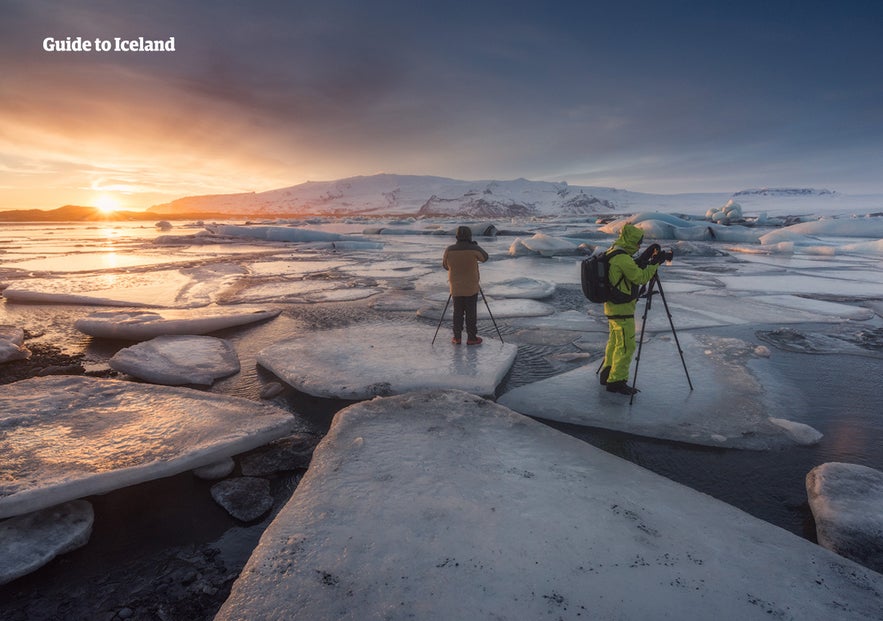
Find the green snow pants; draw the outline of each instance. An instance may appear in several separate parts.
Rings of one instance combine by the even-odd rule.
[[[609,334],[603,366],[611,368],[607,380],[608,384],[618,381],[628,380],[631,361],[636,349],[636,340],[635,321],[633,317],[608,318]]]

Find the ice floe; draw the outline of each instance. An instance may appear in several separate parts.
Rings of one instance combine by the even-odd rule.
[[[120,350],[109,360],[109,366],[113,369],[152,383],[175,386],[189,384],[210,385],[217,379],[238,373],[240,369],[239,358],[232,344],[225,340],[209,336],[172,335],[157,337]]]
[[[810,506],[815,520],[818,544],[883,574],[883,472],[863,465],[834,462],[829,462],[816,467],[807,474],[806,487]]]
[[[524,277],[504,281],[494,282],[487,287],[487,295],[493,298],[514,298],[541,299],[550,297],[555,293],[556,287],[555,283],[529,278]]]
[[[879,619],[883,576],[713,498],[655,474],[498,405],[456,390],[376,399],[341,410],[315,454],[312,465],[288,504],[274,518],[217,616],[217,621],[300,617],[307,619],[566,619],[764,619],[772,617],[800,619]]]
[[[451,345],[449,328],[432,344],[435,328],[429,324],[368,323],[313,333],[271,346],[258,353],[258,363],[298,390],[315,396],[345,399],[365,399],[380,395],[399,394],[424,388],[456,388],[482,395],[492,395],[514,362],[518,347],[486,336],[481,346]]]
[[[0,363],[16,360],[28,359],[31,354],[30,350],[23,345],[24,341],[24,333],[23,329],[16,326],[8,325],[0,325]]]
[[[76,499],[191,470],[252,449],[299,430],[302,425],[290,413],[270,405],[188,389],[75,376],[60,376],[29,379],[6,385],[0,393],[0,472],[0,518],[18,515]]]
[[[754,346],[743,341],[690,333],[678,333],[685,361],[694,389],[690,390],[676,344],[669,336],[658,336],[644,343],[638,369],[637,386],[641,391],[629,405],[630,397],[608,392],[599,383],[595,363],[543,380],[514,388],[499,397],[498,402],[518,412],[539,418],[626,432],[639,435],[704,445],[752,449],[764,449],[787,444],[815,443],[822,435],[799,422],[784,423],[771,421],[769,414],[770,406],[762,386],[746,366],[746,360],[754,356]]]
[[[243,267],[232,263],[216,263],[211,265],[173,270],[158,270],[140,273],[125,273],[110,272],[94,275],[59,278],[34,278],[15,282],[3,290],[3,297],[14,302],[115,306],[189,308],[208,305],[218,300],[226,290],[247,273]]]
[[[270,241],[295,242],[340,242],[363,241],[363,239],[319,230],[286,226],[260,225],[244,226],[216,224],[206,226],[207,230],[214,234],[234,237],[258,239]]]
[[[165,335],[199,335],[266,320],[278,316],[281,311],[233,306],[235,307],[214,307],[203,310],[166,310],[162,312],[146,311],[98,311],[76,321],[74,325],[80,331],[90,336],[101,338],[141,341]]]
[[[552,305],[532,299],[500,299],[494,300],[486,297],[487,305],[480,295],[477,304],[477,315],[479,319],[489,319],[492,315],[494,319],[504,318],[531,317],[537,317],[555,314],[555,309]],[[443,301],[432,305],[422,307],[417,311],[419,316],[438,321],[444,311],[448,322],[451,318],[452,304],[448,304],[447,312]]]
[[[529,238],[524,238],[518,237],[512,242],[509,248],[509,254],[515,256],[532,253],[544,256],[567,255],[575,254],[579,252],[579,244],[572,241],[554,237],[541,232],[535,234]]]
[[[41,567],[57,556],[78,548],[86,544],[90,537],[94,520],[92,505],[84,500],[75,500],[60,505],[17,516],[0,522],[0,541],[2,545],[3,553],[0,557],[0,585],[32,572]]]

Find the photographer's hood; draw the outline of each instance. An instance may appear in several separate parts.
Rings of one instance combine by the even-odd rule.
[[[624,224],[620,231],[619,236],[613,245],[624,250],[630,255],[635,253],[639,248],[643,240],[644,233],[641,229],[631,224]]]

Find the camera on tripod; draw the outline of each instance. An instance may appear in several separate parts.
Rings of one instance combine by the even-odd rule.
[[[672,248],[662,248],[657,244],[652,244],[638,257],[635,260],[636,264],[643,269],[650,264],[660,264],[668,261],[672,261],[674,254]]]
[[[660,248],[655,254],[652,258],[652,262],[659,263],[673,261],[673,249],[669,248]]]

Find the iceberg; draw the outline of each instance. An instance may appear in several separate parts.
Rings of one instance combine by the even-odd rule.
[[[280,314],[281,310],[267,310],[235,306],[233,307],[214,307],[203,310],[167,310],[162,312],[146,311],[98,311],[76,321],[74,325],[79,331],[92,337],[138,341],[142,341],[165,335],[199,335],[267,320]]]
[[[525,415],[543,419],[614,430],[644,436],[709,446],[763,450],[785,445],[816,443],[822,434],[799,422],[775,422],[768,415],[769,407],[763,387],[748,370],[743,359],[757,354],[753,346],[738,339],[728,339],[687,333],[679,335],[684,358],[694,389],[690,390],[676,344],[669,336],[657,336],[643,343],[637,384],[640,391],[630,406],[628,397],[606,391],[595,374],[597,365],[589,365],[507,391],[498,398],[497,402]]]
[[[432,345],[434,328],[425,324],[370,323],[318,332],[274,345],[260,351],[257,358],[258,363],[298,390],[314,396],[355,400],[402,393],[427,388],[456,388],[481,395],[492,395],[514,362],[517,351],[517,346],[486,338],[481,346],[454,345],[450,344],[450,332],[446,329]]]
[[[0,518],[18,515],[76,499],[191,470],[252,449],[298,430],[305,425],[280,408],[239,398],[216,395],[187,388],[165,387],[115,380],[104,380],[79,376],[58,376],[28,379],[6,385],[0,393],[0,452],[5,456],[0,463]]]
[[[809,503],[814,517],[818,542],[826,548],[864,565],[878,572],[883,572],[883,472],[863,465],[834,462],[829,462],[813,468],[806,476],[806,486]]]
[[[157,337],[120,350],[109,361],[109,366],[114,370],[131,375],[145,381],[165,385],[182,385],[189,384],[210,385],[217,379],[238,373],[240,369],[239,358],[232,344],[222,339],[206,336],[175,335]]]
[[[91,504],[84,500],[77,500],[8,519],[0,522],[0,540],[3,546],[3,553],[0,557],[0,585],[37,570],[57,556],[81,547],[87,543],[91,534],[94,518],[94,513]]]
[[[532,237],[524,239],[520,237],[515,239],[510,246],[509,253],[511,256],[515,256],[532,253],[547,257],[559,255],[569,255],[579,253],[579,244],[575,243],[571,241],[553,237],[543,233],[535,233]]]
[[[517,298],[540,299],[551,297],[555,293],[556,287],[555,283],[529,278],[522,277],[509,280],[491,283],[487,288],[487,295],[499,298]]]
[[[458,391],[437,391],[374,399],[340,411],[295,493],[270,524],[215,619],[219,621],[282,618],[325,619],[413,619],[447,621],[453,619],[824,619],[879,620],[883,576],[711,497],[674,482],[496,404]]]

